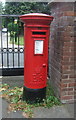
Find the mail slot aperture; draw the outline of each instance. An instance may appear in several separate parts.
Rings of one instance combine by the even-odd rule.
[[[35,31],[31,33],[34,35],[46,35],[46,32],[39,32]]]

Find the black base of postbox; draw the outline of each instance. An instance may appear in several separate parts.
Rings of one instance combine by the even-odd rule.
[[[26,102],[31,103],[39,103],[44,101],[42,100],[46,98],[46,87],[41,89],[32,89],[26,88],[24,85],[23,94],[23,101],[27,100],[26,101]]]

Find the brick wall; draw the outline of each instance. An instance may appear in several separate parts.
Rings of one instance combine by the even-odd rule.
[[[75,77],[76,79],[75,70],[75,63],[74,65],[76,58],[76,40],[75,42],[76,36],[76,17],[75,7],[75,3],[65,2],[57,2],[53,3],[50,3],[51,13],[52,16],[54,16],[54,19],[51,25],[51,29],[49,45],[49,71],[50,81],[54,89],[55,95],[60,99],[62,103],[69,103],[73,102],[75,97],[76,91],[74,90],[76,90],[75,86],[76,88]]]

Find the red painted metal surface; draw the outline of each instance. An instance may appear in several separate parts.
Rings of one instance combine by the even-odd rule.
[[[27,14],[20,16],[21,22],[22,20],[25,24],[24,25],[24,86],[28,88],[35,89],[40,89],[46,87],[47,77],[48,58],[48,45],[50,29],[50,24],[53,19],[53,17],[45,14],[33,13],[31,14]]]

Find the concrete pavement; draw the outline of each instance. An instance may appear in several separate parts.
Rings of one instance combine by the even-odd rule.
[[[51,109],[40,107],[36,108],[35,107],[33,111],[34,113],[33,118],[74,118],[74,112],[75,114],[74,108],[74,104],[65,104],[61,106],[54,106],[50,108]],[[22,112],[21,111],[13,112],[8,113],[8,104],[9,104],[6,100],[2,100],[2,118],[25,118],[22,116]],[[15,86],[19,86],[19,87],[23,86],[23,81],[24,77],[22,76],[9,76],[7,77],[3,77],[2,79],[2,83],[6,83],[10,85],[11,87]],[[1,82],[1,77],[0,80]]]
[[[34,111],[34,118],[74,118],[74,105],[72,104],[68,105],[70,104],[65,104],[67,105],[57,106],[51,107],[50,109],[46,108],[38,107],[40,108],[35,108]],[[70,113],[69,109],[73,109],[72,110]],[[69,107],[71,108],[67,109],[69,105]]]
[[[5,100],[3,98],[2,103],[2,118],[24,118],[22,115],[22,111],[13,112],[9,112],[8,110],[8,106],[10,104]]]

